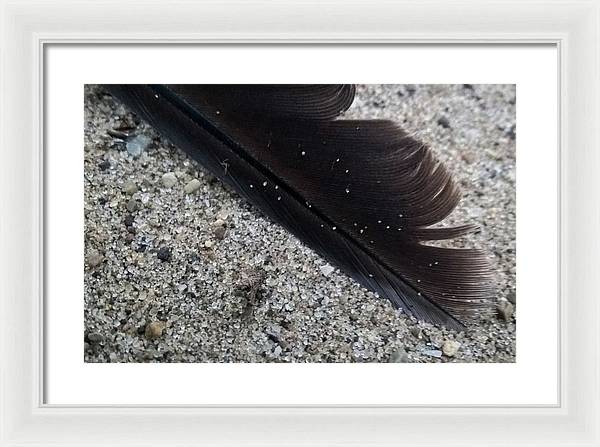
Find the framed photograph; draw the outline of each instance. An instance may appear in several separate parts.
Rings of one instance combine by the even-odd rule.
[[[0,362],[0,445],[348,445],[512,445],[600,446],[598,293],[599,157],[600,3],[587,1],[457,2],[185,2],[164,4],[142,1],[73,3],[58,1],[47,3],[2,1],[1,175]]]

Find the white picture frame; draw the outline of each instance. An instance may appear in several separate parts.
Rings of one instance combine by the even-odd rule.
[[[477,0],[409,2],[331,0],[321,3],[296,1],[262,2],[255,1],[163,2],[125,0],[92,3],[57,0],[49,2],[0,1],[1,58],[0,247],[0,446],[51,445],[362,445],[415,445],[600,446],[600,308],[598,304],[600,247],[596,233],[600,223],[600,130],[600,1],[522,0],[518,2]],[[46,44],[125,44],[206,43],[339,43],[404,44],[450,43],[454,44],[549,43],[558,46],[559,62],[560,241],[560,404],[556,406],[361,406],[202,406],[91,406],[48,405],[43,402],[43,370],[44,162],[43,57]]]

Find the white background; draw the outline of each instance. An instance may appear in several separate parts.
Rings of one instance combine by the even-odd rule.
[[[278,405],[300,404],[509,405],[553,405],[558,400],[557,211],[557,51],[551,46],[315,46],[219,46],[170,47],[52,46],[46,52],[46,246],[46,369],[45,373],[46,404],[271,404]],[[511,364],[87,364],[83,360],[83,84],[88,83],[328,83],[341,82],[370,83],[517,83],[517,278],[518,320],[517,363]]]

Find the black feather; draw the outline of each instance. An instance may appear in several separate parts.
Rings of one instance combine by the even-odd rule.
[[[407,134],[393,122],[381,120],[336,120],[352,103],[355,91],[352,85],[111,85],[107,87],[112,93],[179,147],[304,242],[366,287],[389,299],[392,303],[418,318],[455,328],[462,328],[461,322],[489,309],[495,295],[492,270],[485,252],[475,249],[451,249],[424,245],[423,241],[451,239],[473,231],[473,225],[450,228],[430,228],[449,215],[459,202],[460,194],[449,173],[433,156],[430,149]]]

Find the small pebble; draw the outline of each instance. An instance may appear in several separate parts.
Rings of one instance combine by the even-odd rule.
[[[513,304],[506,300],[501,299],[498,303],[496,307],[497,312],[499,317],[503,320],[506,321],[510,321],[514,311],[514,307]]]
[[[443,354],[449,357],[454,357],[457,353],[461,346],[461,343],[458,342],[454,340],[446,340],[442,345],[441,349],[442,349]]]
[[[446,129],[451,127],[449,122],[447,118],[445,117],[441,117],[437,120],[437,124]]]
[[[129,227],[133,225],[135,219],[133,215],[129,214],[125,217],[124,222],[126,227]]]
[[[154,321],[146,325],[145,330],[145,336],[150,339],[155,339],[161,337],[164,329],[165,328],[165,324],[163,322],[159,321]]]
[[[226,234],[227,230],[225,226],[221,225],[222,226],[216,226],[214,229],[214,234],[217,239],[222,240],[223,240]]]
[[[221,209],[217,214],[217,218],[220,220],[225,221],[229,216],[229,211],[225,209]]]
[[[104,336],[99,333],[95,332],[88,334],[88,340],[92,343],[102,343],[104,340]]]
[[[118,138],[119,139],[124,140],[128,139],[130,135],[126,133],[116,129],[111,129],[107,130],[107,132],[108,135],[114,138]]]
[[[110,168],[111,164],[110,163],[108,160],[105,160],[100,163],[99,164],[98,166],[101,171],[104,171]]]
[[[413,336],[418,339],[422,339],[423,338],[421,329],[417,327],[413,327],[409,329],[411,330],[410,331]]]
[[[131,195],[135,194],[138,190],[138,189],[137,185],[133,182],[128,182],[124,185],[123,190],[126,194]]]
[[[126,146],[127,152],[133,156],[136,157],[140,156],[147,148],[150,144],[152,140],[148,136],[144,135],[138,135],[127,141]]]
[[[422,351],[423,354],[429,356],[437,358],[441,358],[442,356],[442,352],[441,350],[431,349],[427,349]]]
[[[461,153],[461,157],[467,164],[471,165],[476,162],[476,158],[474,154],[471,152],[466,151]]]
[[[138,205],[137,201],[133,198],[132,198],[127,202],[126,209],[131,213],[132,213],[138,209]]]
[[[170,248],[166,247],[162,247],[158,250],[157,255],[157,257],[162,261],[169,262],[172,258],[172,253]]]
[[[194,193],[196,191],[201,187],[201,182],[197,179],[193,179],[185,185],[184,190],[185,193],[188,194]]]
[[[161,181],[162,180],[164,187],[169,188],[173,187],[177,182],[177,178],[175,174],[176,173],[170,172],[163,174]]]
[[[320,269],[321,273],[325,276],[329,276],[334,270],[334,269],[335,268],[328,264],[325,265],[320,267]]]
[[[514,291],[512,291],[508,293],[507,298],[510,303],[515,304],[516,304],[516,292]]]
[[[516,125],[512,125],[506,132],[506,134],[512,141],[516,140]]]
[[[93,250],[88,253],[87,259],[87,263],[89,267],[94,268],[98,266],[103,262],[104,258],[102,254],[95,250]]]
[[[400,348],[396,351],[390,356],[389,363],[407,363],[409,362],[409,358],[404,348]]]
[[[213,246],[213,242],[209,240],[208,240],[204,242],[204,247],[207,248],[212,248]]]

